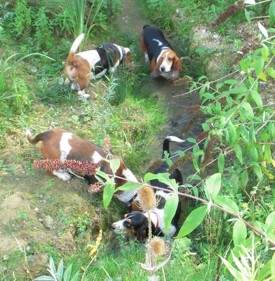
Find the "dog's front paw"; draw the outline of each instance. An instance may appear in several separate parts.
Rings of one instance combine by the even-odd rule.
[[[54,170],[53,173],[55,175],[59,178],[64,181],[69,181],[71,178],[70,174],[67,172],[62,171],[58,171]]]
[[[63,78],[60,79],[60,83],[62,81],[62,85],[64,83],[64,85],[69,86],[71,82],[68,78],[65,79],[65,81],[63,80]],[[62,79],[62,80],[61,80]]]
[[[90,95],[85,93],[84,91],[78,91],[78,94],[81,98],[86,99],[90,98]]]

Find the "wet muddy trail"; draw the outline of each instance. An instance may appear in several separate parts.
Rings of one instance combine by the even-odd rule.
[[[200,102],[197,93],[193,93],[187,94],[188,90],[187,86],[183,85],[177,85],[170,81],[163,79],[152,80],[148,74],[148,79],[145,79],[140,90],[138,91],[142,92],[142,89],[146,89],[145,92],[149,92],[161,102],[168,111],[168,118],[167,123],[162,126],[150,145],[150,154],[153,160],[156,160],[160,158],[162,147],[162,140],[169,135],[174,135],[180,138],[185,139],[197,136],[201,130],[200,126],[198,122],[189,126],[193,117],[196,112],[190,109],[190,106],[199,105]],[[134,34],[138,37],[144,25],[150,23],[143,14],[137,1],[126,0],[122,0],[122,13],[118,23],[120,30],[128,34]],[[178,150],[187,150],[191,144],[187,142],[180,144],[171,144],[170,150],[172,154]],[[192,163],[188,162],[182,167],[180,167],[184,179],[193,172]],[[173,44],[173,38],[168,37],[168,40]],[[177,46],[173,47],[177,50]]]

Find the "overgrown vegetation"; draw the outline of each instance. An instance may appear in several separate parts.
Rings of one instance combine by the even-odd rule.
[[[177,203],[173,198],[182,197],[192,201],[188,208],[188,215],[170,249],[171,255],[169,262],[165,264],[160,275],[163,280],[274,280],[275,257],[273,253],[275,241],[274,181],[275,177],[274,142],[275,137],[274,112],[274,42],[275,5],[274,0],[256,4],[252,1],[193,1],[189,2],[153,0],[143,0],[147,17],[155,24],[181,38],[178,50],[183,57],[189,56],[187,74],[193,78],[188,94],[198,93],[201,100],[201,108],[193,108],[198,112],[190,122],[190,127],[202,115],[207,116],[202,125],[204,132],[193,138],[188,138],[189,148],[180,152],[176,166],[191,160],[195,170],[183,186],[178,186],[165,175],[146,174],[140,185],[155,177],[169,185],[173,191],[166,213],[166,224],[169,225]],[[122,156],[133,170],[143,176],[145,171],[139,167],[148,159],[146,144],[165,120],[165,109],[148,93],[135,93],[143,79],[137,66],[130,72],[122,70],[103,81],[93,81],[93,90],[98,98],[91,101],[79,101],[75,95],[62,84],[62,65],[74,36],[83,31],[96,41],[101,39],[100,32],[110,35],[106,27],[109,21],[115,18],[121,6],[120,1],[68,1],[46,1],[36,5],[25,0],[1,4],[0,33],[2,42],[5,47],[0,58],[0,127],[1,131],[0,148],[9,151],[10,136],[17,136],[20,142],[27,127],[39,132],[52,127],[65,127],[84,138],[90,138],[101,145],[105,137],[111,137],[114,152]],[[143,262],[146,247],[133,241],[127,242],[119,238],[120,251],[108,248],[111,242],[104,234],[104,228],[109,227],[103,219],[91,234],[91,226],[95,213],[67,214],[56,205],[51,211],[53,216],[58,212],[58,224],[64,232],[68,229],[73,232],[79,247],[68,257],[64,256],[65,266],[59,251],[51,245],[32,245],[33,251],[43,252],[52,257],[49,268],[51,276],[46,280],[141,280],[145,273],[135,262]],[[193,28],[202,24],[222,35],[228,36],[228,42],[234,42],[242,52],[233,59],[231,65],[226,65],[227,74],[212,81],[204,73],[210,56],[217,51],[216,47],[201,47],[194,49],[192,45]],[[8,268],[3,272],[5,280],[13,280],[12,273],[19,261],[25,259],[29,253],[22,247],[10,254],[8,260],[2,263]],[[230,33],[238,24],[246,22],[254,30],[248,45],[244,37],[243,46],[232,39]],[[11,164],[20,164],[29,157],[30,150],[18,156],[8,155],[0,164],[2,170],[12,173]],[[31,222],[32,218],[25,210],[19,210],[15,221],[6,227],[12,231]],[[53,188],[51,183],[45,185],[35,200],[39,202],[57,200],[47,196],[47,191]],[[110,204],[114,189],[109,187],[104,203],[106,207]],[[137,38],[129,36],[126,43],[134,50]],[[113,175],[106,175],[111,187],[115,186]],[[29,267],[26,262],[26,278],[35,278],[29,272]],[[34,171],[25,164],[25,169],[30,175]],[[97,205],[102,205],[101,200],[94,199]],[[70,16],[72,5],[74,17]],[[164,262],[164,258],[159,258],[158,262]],[[115,212],[112,205],[110,212]],[[268,21],[261,20],[267,17]]]

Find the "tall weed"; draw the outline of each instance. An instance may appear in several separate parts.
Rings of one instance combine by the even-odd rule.
[[[18,35],[28,34],[30,32],[31,28],[32,19],[31,18],[31,9],[27,7],[27,0],[19,0],[16,5],[15,8],[14,28]]]

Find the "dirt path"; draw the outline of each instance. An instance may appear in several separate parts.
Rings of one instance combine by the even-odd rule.
[[[161,144],[162,140],[168,135],[174,135],[184,139],[197,135],[200,130],[199,124],[194,125],[186,135],[185,131],[189,122],[195,113],[187,108],[190,106],[199,104],[199,98],[197,94],[184,94],[188,91],[187,87],[182,85],[176,86],[171,82],[164,80],[153,80],[148,77],[142,87],[151,93],[159,99],[164,104],[168,111],[169,118],[167,123],[161,128],[159,132],[152,141],[150,145],[152,149],[151,154],[153,159],[157,160],[160,156],[161,150],[162,149]],[[130,34],[134,34],[138,37],[144,25],[149,23],[143,15],[139,5],[136,1],[126,0],[122,0],[123,7],[122,14],[119,20],[119,24],[120,30]],[[185,178],[192,173],[192,168],[190,163],[181,168],[184,178]],[[189,144],[187,142],[182,145],[172,144],[171,147],[171,151],[183,150],[187,148]]]

